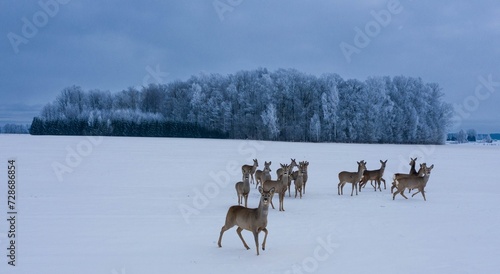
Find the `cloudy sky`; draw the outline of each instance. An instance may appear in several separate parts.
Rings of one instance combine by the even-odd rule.
[[[43,105],[54,100],[63,88],[74,85],[80,86],[86,90],[97,89],[117,92],[132,86],[139,86],[150,83],[166,83],[177,79],[184,80],[201,72],[226,74],[263,67],[273,70],[280,68],[293,68],[309,74],[337,73],[345,79],[354,78],[363,80],[371,76],[405,76],[420,77],[426,82],[437,82],[443,89],[446,101],[455,105],[457,126],[450,130],[474,128],[480,132],[500,132],[500,2],[494,1],[369,0],[365,1],[299,0],[209,0],[119,1],[44,0],[29,1],[5,0],[0,2],[0,88],[0,123],[13,122],[29,123]]]

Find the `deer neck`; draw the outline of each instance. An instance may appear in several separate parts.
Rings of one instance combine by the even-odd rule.
[[[410,174],[417,174],[418,173],[415,168],[415,163],[414,163],[411,165]]]
[[[358,166],[358,171],[357,175],[360,177],[363,176],[364,170],[361,166]]]
[[[289,175],[287,173],[286,176],[284,172],[281,178],[281,184],[288,184],[288,179]]]
[[[422,178],[424,186],[426,185],[429,179],[430,175],[431,174],[425,174]]]
[[[267,205],[264,205],[264,202],[261,200],[257,209],[257,216],[256,216],[259,220],[262,216],[262,218],[267,218],[269,206],[269,201]]]

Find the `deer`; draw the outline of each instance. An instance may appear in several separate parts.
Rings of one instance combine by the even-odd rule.
[[[384,183],[384,189],[386,189],[386,183],[385,179],[382,178],[384,174],[384,171],[386,166],[387,160],[385,161],[380,160],[381,166],[381,168],[376,170],[365,170],[363,174],[363,176],[360,182],[359,183],[359,191],[361,191],[361,188],[366,186],[368,180],[372,181],[376,181],[374,186],[373,183],[371,183],[375,190],[376,192],[377,188],[377,182],[378,184],[378,188],[381,192],[381,181],[385,182]]]
[[[301,194],[305,194],[305,185],[307,181],[308,177],[307,170],[309,163],[310,162],[305,161],[301,161],[298,166],[300,170],[301,166],[302,165],[303,165],[302,170],[303,168],[303,180]],[[289,197],[291,197],[290,192],[291,182],[296,180],[298,175],[298,171],[293,171],[295,172],[290,172],[289,178],[288,189]]]
[[[297,163],[296,163],[295,159],[291,159],[291,162],[289,166],[290,166],[289,172],[292,173],[294,167],[298,167]],[[283,172],[283,168],[278,168],[276,171],[277,177],[280,178],[280,176],[281,176]]]
[[[248,193],[249,195],[250,189],[250,184],[249,179],[250,175],[249,170],[244,170],[244,177],[243,181],[238,182],[235,184],[235,188],[237,193],[238,199],[238,205],[241,205],[243,202],[243,198],[245,201],[245,207],[247,207]]]
[[[258,186],[260,182],[261,186],[266,180],[270,180],[271,178],[270,172],[272,171],[270,168],[270,166],[272,162],[270,161],[269,163],[267,162],[264,163],[264,169],[262,170],[257,170],[255,174],[256,185],[256,189]]]
[[[422,169],[422,164],[418,172],[415,168],[417,158],[410,158],[410,162],[409,165],[411,166],[410,170],[408,174],[402,173],[398,173],[394,174],[391,189],[391,193],[393,193],[393,192],[396,187],[396,179],[401,177],[405,177],[411,175],[415,176],[415,175],[419,174]]]
[[[308,180],[308,168],[309,162],[307,161],[303,161],[303,185],[302,190],[303,194],[305,194],[305,190],[306,184]]]
[[[276,193],[278,193],[279,197],[279,211],[285,211],[284,208],[283,204],[284,198],[287,188],[289,174],[290,166],[287,164],[280,164],[283,171],[281,177],[276,180],[266,180],[263,184],[264,190],[268,190],[272,188],[274,188]],[[273,195],[271,197],[271,205],[273,209],[275,209],[272,201]]]
[[[257,159],[253,159],[253,165],[244,165],[241,167],[243,176],[242,179],[243,181],[244,179],[244,171],[247,170],[248,170],[251,177],[251,180],[252,184],[255,183],[254,177],[254,173],[255,173],[258,166],[258,162]]]
[[[302,191],[304,184],[304,176],[305,166],[306,166],[304,162],[300,162],[299,164],[299,168],[297,172],[296,177],[294,180],[295,190],[295,198],[297,198],[297,195],[299,192],[300,196],[300,200],[302,197]]]
[[[426,201],[425,192],[425,188],[431,174],[431,171],[434,167],[433,163],[430,167],[428,167],[424,164],[421,164],[421,172],[417,175],[411,175],[406,177],[396,178],[396,185],[397,191],[394,192],[393,197],[394,201],[396,194],[401,194],[405,199],[409,199],[404,195],[404,189],[418,189],[418,191],[413,194],[412,193],[412,197],[419,193],[421,193],[423,197],[424,201]]]
[[[265,246],[268,233],[267,226],[267,220],[269,203],[275,190],[273,187],[266,192],[263,187],[259,187],[259,191],[261,195],[259,204],[257,208],[247,208],[239,205],[231,206],[226,215],[225,224],[222,226],[218,243],[219,248],[222,247],[221,243],[224,232],[230,229],[234,226],[238,226],[236,231],[246,249],[250,249],[243,238],[241,233],[244,229],[253,232],[257,252],[259,256],[259,244],[258,235],[262,230],[265,234],[262,244],[262,250],[265,250]]]
[[[343,195],[343,188],[346,183],[351,183],[352,185],[352,189],[351,196],[353,196],[354,189],[356,189],[356,195],[358,195],[358,189],[356,184],[360,181],[363,175],[364,170],[366,170],[366,162],[363,161],[365,160],[360,160],[362,161],[356,163],[358,163],[358,170],[357,172],[353,172],[343,171],[338,174],[339,181],[338,188],[338,195]]]

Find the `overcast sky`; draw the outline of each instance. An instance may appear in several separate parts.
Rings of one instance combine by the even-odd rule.
[[[309,74],[337,73],[345,79],[355,78],[361,80],[371,76],[403,76],[420,77],[426,82],[437,82],[443,89],[446,101],[456,106],[457,128],[473,128],[481,132],[500,132],[500,1],[469,1],[371,0],[365,1],[259,0],[93,1],[69,0],[40,0],[32,1],[2,0],[0,4],[0,90],[0,124],[13,121],[29,123],[43,105],[54,100],[63,88],[74,85],[80,86],[86,90],[97,89],[117,92],[132,86],[139,86],[150,83],[166,83],[177,79],[184,80],[201,72],[227,74],[264,67],[273,70],[280,68],[293,68]]]

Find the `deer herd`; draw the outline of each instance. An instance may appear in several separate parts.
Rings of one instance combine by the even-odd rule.
[[[269,203],[274,210],[273,199],[274,194],[278,193],[279,211],[284,211],[284,200],[288,189],[288,196],[291,197],[292,180],[295,190],[295,197],[301,199],[305,192],[306,184],[308,180],[308,161],[300,161],[298,165],[295,159],[291,159],[290,164],[281,164],[276,171],[276,180],[271,179],[271,161],[265,162],[262,170],[258,169],[258,160],[253,158],[253,165],[245,165],[241,166],[242,180],[235,184],[238,201],[238,205],[231,206],[227,212],[224,226],[222,226],[217,246],[222,247],[221,243],[224,232],[237,225],[237,233],[246,249],[250,249],[243,238],[241,231],[246,230],[253,232],[257,252],[259,256],[259,246],[258,235],[262,230],[265,234],[261,249],[265,251],[265,245],[268,233],[267,226]],[[338,175],[339,182],[337,186],[339,195],[343,195],[343,188],[346,183],[352,184],[351,197],[356,191],[356,195],[370,182],[375,191],[382,191],[381,187],[382,181],[386,190],[386,182],[383,177],[387,161],[380,160],[381,168],[374,170],[366,170],[366,161],[362,160],[357,163],[357,171],[341,171]],[[429,166],[425,163],[420,164],[419,171],[415,169],[417,158],[410,158],[410,173],[397,173],[393,175],[391,190],[393,201],[398,193],[406,199],[404,192],[407,188],[409,193],[415,189],[419,190],[411,196],[421,193],[425,202],[425,188],[434,165]],[[254,184],[260,195],[260,201],[257,208],[248,208],[248,198],[251,188],[250,184]]]

